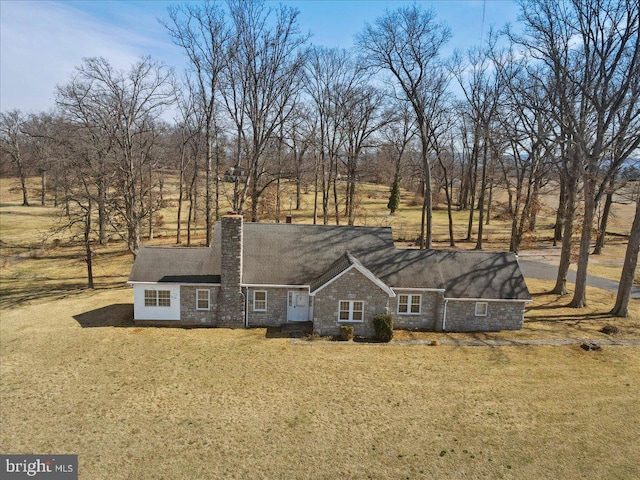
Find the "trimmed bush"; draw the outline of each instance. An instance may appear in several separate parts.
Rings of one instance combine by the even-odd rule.
[[[344,341],[348,341],[353,340],[354,336],[354,328],[353,326],[341,325],[340,328],[340,337],[339,335],[340,340]]]
[[[378,341],[384,342],[388,342],[392,339],[393,335],[393,317],[389,314],[381,314],[373,317],[374,335],[374,339]]]

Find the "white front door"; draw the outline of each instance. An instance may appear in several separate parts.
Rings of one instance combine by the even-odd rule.
[[[307,292],[289,291],[288,296],[287,321],[308,321],[309,317],[309,297]]]

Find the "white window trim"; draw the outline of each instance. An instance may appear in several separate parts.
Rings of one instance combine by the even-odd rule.
[[[157,290],[153,289],[145,289],[144,292],[144,306],[147,307],[156,307],[158,303],[157,292]],[[152,299],[154,304],[150,304],[152,305],[147,304],[147,300],[151,301]],[[150,293],[153,293],[153,299],[151,297]]]
[[[397,311],[398,315],[420,315],[422,312],[422,294],[416,294],[398,293],[397,296],[398,299],[397,304]],[[400,299],[403,295],[407,297],[407,312],[400,312]],[[412,301],[413,297],[419,297],[419,312],[411,312]]]
[[[254,290],[253,293],[253,311],[256,312],[265,312],[267,311],[267,307],[268,293],[266,290]],[[264,293],[264,308],[257,308],[256,305],[256,301],[260,302],[263,300],[256,300],[256,293]]]
[[[148,289],[144,289],[144,306],[147,308],[171,308],[171,290]],[[160,305],[160,292],[165,292],[169,293],[169,305]],[[154,302],[152,305],[147,305],[147,292],[153,292],[154,299],[148,298]]]
[[[338,303],[338,323],[364,323],[365,306],[365,302],[362,300],[340,300]],[[362,304],[362,320],[353,320],[354,305],[357,302]],[[341,310],[340,307],[343,302],[349,303],[349,319],[340,319],[340,314]]]
[[[206,289],[196,289],[196,310],[199,311],[209,311],[210,309],[210,290]],[[206,296],[207,306],[206,308],[200,308],[199,305],[199,296],[200,292],[206,292]]]
[[[169,290],[157,290],[157,306],[163,308],[170,308],[171,306],[171,291]],[[160,305],[160,293],[164,293],[168,294],[168,298],[164,298],[161,300],[168,300],[168,305]]]
[[[488,314],[488,302],[476,302],[475,305],[475,316],[482,317],[486,317]],[[480,305],[484,305],[484,313],[478,313],[478,308]]]

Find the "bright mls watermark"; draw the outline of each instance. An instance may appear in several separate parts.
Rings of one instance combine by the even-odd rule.
[[[78,455],[0,455],[0,478],[3,480],[12,480],[37,479],[50,480],[78,480]]]

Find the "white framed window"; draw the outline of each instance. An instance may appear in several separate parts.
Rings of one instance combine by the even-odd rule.
[[[420,294],[399,294],[398,297],[398,314],[403,315],[416,315],[421,313],[422,295]]]
[[[257,290],[253,292],[253,311],[267,311],[267,291]]]
[[[210,290],[206,289],[196,289],[196,310],[203,310],[207,311],[210,310]]]
[[[476,302],[475,305],[475,316],[487,316],[488,312],[488,302]]]
[[[144,295],[145,307],[171,307],[170,293],[172,293],[168,290],[145,290]]]
[[[145,290],[144,293],[145,307],[156,306],[157,306],[157,297],[156,290]]]
[[[169,307],[171,306],[170,297],[170,293],[172,293],[168,290],[158,290],[158,306],[161,307]]]
[[[341,300],[339,303],[339,307],[338,318],[339,322],[362,322],[364,317],[364,302],[357,300]]]

